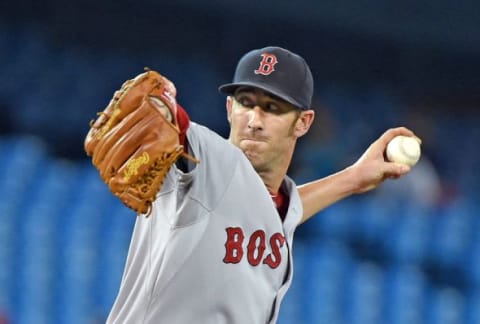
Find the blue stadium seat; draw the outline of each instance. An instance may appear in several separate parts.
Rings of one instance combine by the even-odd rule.
[[[107,314],[117,294],[126,260],[131,234],[136,216],[134,212],[130,210],[121,204],[114,203],[106,213],[105,217],[109,219],[102,227],[98,250],[99,256],[96,271],[96,278],[98,290],[97,294],[98,308],[103,314]]]
[[[478,235],[474,234],[474,236],[468,246],[468,248],[464,258],[462,262],[462,268],[471,286],[480,291],[480,239],[478,239]],[[476,224],[472,225],[472,233],[479,233],[480,227],[480,220],[477,220]],[[471,205],[478,211],[479,210],[480,204],[476,203]]]
[[[480,290],[480,241],[476,240],[471,246],[468,253],[466,255],[465,259],[463,263],[464,264],[463,268],[468,279],[470,283]]]
[[[356,233],[357,229],[357,223],[360,217],[362,217],[360,208],[358,208],[359,204],[352,196],[352,199],[345,200],[331,206],[323,210],[319,213],[300,226],[298,231],[300,235],[323,236],[334,238],[332,239],[338,238],[347,239]]]
[[[62,248],[58,253],[59,257],[58,266],[61,271],[57,280],[56,291],[57,299],[58,303],[55,316],[59,318],[59,323],[87,323],[94,310],[96,301],[94,297],[96,289],[96,270],[98,262],[98,248],[97,241],[94,237],[86,224],[81,224],[75,221],[72,226],[81,226],[68,231],[69,238],[64,238]]]
[[[283,302],[280,312],[279,323],[324,323],[339,324],[343,323],[342,312],[343,282],[347,273],[347,268],[352,260],[348,251],[341,243],[333,241],[327,241],[298,238],[294,244],[294,277],[292,285]]]
[[[4,164],[5,168],[2,172],[8,172],[8,174],[3,175],[1,179],[7,180],[11,178],[7,176],[15,172],[15,175],[22,176],[21,170],[28,171],[36,166],[36,164],[47,158],[47,145],[43,140],[37,137],[28,135],[9,135],[0,137],[1,146],[7,153],[1,157],[0,163]]]
[[[360,262],[353,269],[346,283],[345,296],[346,296],[344,310],[346,317],[345,323],[358,324],[368,324],[381,323],[383,315],[384,299],[383,293],[384,287],[384,273],[381,267],[376,264],[368,262]]]
[[[0,141],[4,147],[8,150],[0,161],[1,168],[0,171],[0,196],[13,205],[13,210],[18,210],[25,207],[24,204],[29,202],[29,196],[38,190],[34,185],[36,177],[36,172],[42,168],[44,162],[47,160],[45,143],[37,138],[32,136],[28,136],[14,137],[11,136],[7,137],[2,137]]]
[[[397,212],[395,224],[389,230],[384,233],[384,245],[388,254],[397,262],[404,263],[420,263],[425,261],[428,252],[428,247],[432,223],[435,221],[432,216],[425,212],[425,210],[418,205],[407,205]]]
[[[347,288],[344,284],[351,274],[351,269],[355,264],[350,251],[341,241],[330,240],[326,241],[307,239],[308,245],[308,252],[306,262],[302,273],[296,274],[302,278],[304,299],[307,302],[303,304],[308,319],[307,323],[342,323],[344,319],[343,304]]]
[[[391,228],[396,226],[396,222],[398,222],[399,213],[395,205],[388,202],[384,202],[374,199],[365,198],[360,200],[356,207],[357,218],[355,229],[355,236],[363,241],[372,244],[376,244],[380,248],[389,239],[384,233],[388,233]]]
[[[305,271],[308,269],[309,261],[309,250],[307,244],[302,240],[297,240],[294,244],[294,256],[293,260],[294,266],[294,275],[291,287],[284,298],[281,305],[278,321],[278,324],[301,323],[306,323],[306,316],[304,304],[304,288],[305,281],[301,280],[305,275]]]
[[[53,265],[54,251],[51,247],[48,247],[35,240],[35,242],[28,243],[20,249],[29,249],[23,252],[21,257],[17,258],[16,273],[16,283],[13,287],[12,293],[16,312],[20,318],[17,323],[29,323],[30,316],[37,314],[40,322],[48,323],[51,309],[54,307],[54,295],[51,294],[55,278]],[[24,316],[28,318],[23,319]]]
[[[428,286],[428,280],[418,265],[401,264],[392,266],[387,270],[385,278],[385,289],[384,293],[385,299],[385,310],[383,323],[394,324],[420,324],[424,323],[424,312],[426,301],[426,293]]]
[[[18,217],[15,204],[8,200],[2,199],[0,202],[0,276],[0,310],[10,309],[12,307],[11,288],[12,284],[15,280],[15,250],[15,241],[16,225]]]
[[[430,250],[429,254],[433,261],[437,263],[441,266],[445,266],[449,267],[456,266],[462,263],[468,251],[468,247],[471,243],[472,239],[477,237],[473,231],[476,217],[474,213],[464,201],[459,201],[445,208],[437,215],[433,224],[432,229],[429,246]]]
[[[480,322],[480,292],[477,290],[472,291],[474,292],[467,293],[466,297],[467,297],[466,303],[465,316],[464,323],[467,324],[479,324]]]
[[[464,323],[465,299],[461,292],[453,288],[447,287],[441,287],[439,288],[431,288],[427,300],[425,322],[433,324],[455,324]]]

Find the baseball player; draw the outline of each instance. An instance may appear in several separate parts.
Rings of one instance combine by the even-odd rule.
[[[181,142],[186,152],[197,160],[180,158],[170,169],[147,217],[140,215],[135,223],[120,289],[106,323],[176,323],[180,324],[203,323],[255,324],[276,323],[280,305],[291,283],[293,274],[292,248],[294,232],[297,226],[324,208],[350,195],[367,191],[377,187],[385,178],[397,178],[409,172],[409,167],[385,161],[383,154],[387,143],[396,135],[415,136],[410,130],[402,127],[388,130],[372,144],[355,164],[331,176],[298,186],[286,174],[292,158],[297,140],[307,133],[314,119],[311,103],[313,92],[313,78],[309,67],[302,57],[283,48],[272,46],[248,52],[239,60],[232,83],[221,85],[220,90],[227,94],[226,105],[227,116],[231,129],[227,140],[208,129],[190,120],[186,111],[179,106],[172,110],[157,102],[171,119],[176,119],[180,129]]]

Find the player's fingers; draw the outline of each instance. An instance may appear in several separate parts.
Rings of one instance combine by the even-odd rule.
[[[394,128],[391,128],[386,131],[380,136],[379,140],[378,140],[381,144],[386,146],[394,137],[402,135],[405,136],[412,136],[416,138],[418,138],[414,133],[414,132],[409,129],[405,127],[398,127]]]
[[[384,165],[385,165],[384,173],[386,177],[391,178],[398,178],[410,172],[411,168],[410,166],[403,164],[390,162],[386,162]]]
[[[372,150],[378,154],[384,155],[388,144],[391,140],[397,136],[401,135],[405,136],[414,137],[421,145],[421,139],[416,136],[413,131],[405,127],[398,127],[389,129],[382,134],[372,145]]]

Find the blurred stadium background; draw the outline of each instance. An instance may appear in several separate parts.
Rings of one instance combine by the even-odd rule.
[[[135,216],[113,199],[84,155],[83,142],[89,123],[123,81],[141,72],[145,66],[161,71],[176,83],[180,100],[194,119],[226,136],[228,130],[224,110],[224,97],[216,91],[219,84],[230,81],[237,60],[247,50],[272,44],[284,46],[304,56],[310,64],[316,80],[317,123],[308,136],[301,140],[290,174],[299,182],[327,175],[354,162],[370,142],[388,127],[406,125],[423,138],[423,159],[405,179],[387,182],[381,189],[365,195],[352,197],[327,209],[298,230],[295,247],[295,281],[283,304],[280,324],[294,323],[363,324],[480,323],[480,224],[478,212],[480,205],[480,111],[480,4],[473,1],[351,1],[194,1],[69,1],[4,1],[0,5],[0,292],[0,323],[103,323],[118,289]]]

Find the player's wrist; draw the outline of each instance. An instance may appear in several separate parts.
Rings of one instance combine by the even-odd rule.
[[[362,179],[361,175],[362,171],[358,164],[355,164],[348,167],[340,172],[342,176],[343,181],[339,181],[345,197],[350,195],[363,193],[371,189],[370,188],[366,188],[364,184],[361,180]]]

